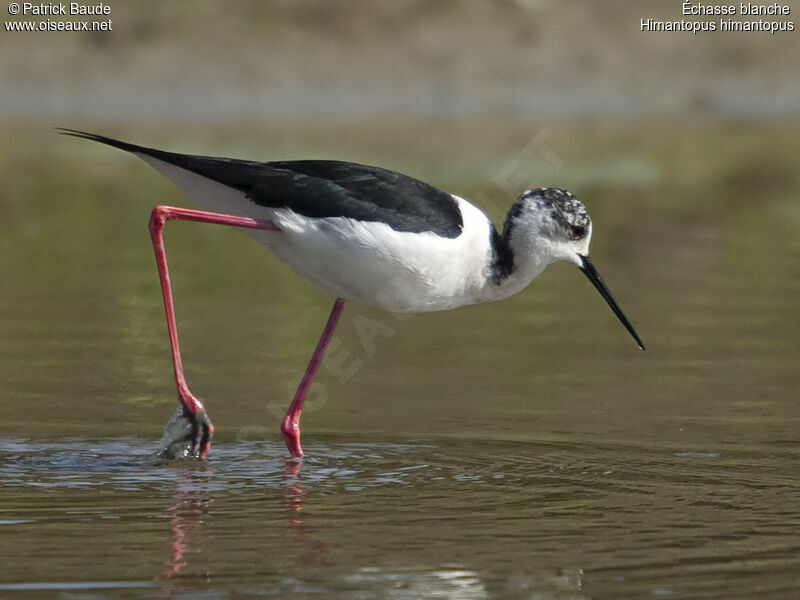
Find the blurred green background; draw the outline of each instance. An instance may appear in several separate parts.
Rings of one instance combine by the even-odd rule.
[[[0,404],[7,415],[0,427],[9,432],[109,433],[106,417],[124,421],[126,429],[153,437],[173,400],[162,310],[145,223],[154,203],[191,204],[180,191],[144,165],[118,151],[55,135],[52,126],[78,128],[177,151],[267,160],[312,157],[362,161],[401,170],[475,201],[499,224],[519,190],[540,185],[568,187],[585,201],[595,222],[593,255],[607,281],[650,348],[645,360],[576,272],[563,264],[549,270],[526,292],[506,303],[402,321],[365,311],[397,332],[370,353],[347,323],[338,334],[350,360],[367,364],[348,382],[324,373],[318,387],[337,402],[317,402],[306,423],[317,430],[370,432],[386,427],[375,415],[396,414],[400,432],[482,432],[485,422],[498,419],[487,435],[502,435],[508,415],[549,416],[534,428],[543,435],[569,422],[577,431],[597,431],[596,415],[581,425],[559,400],[574,397],[576,415],[598,401],[601,414],[617,403],[710,420],[731,418],[732,393],[744,407],[743,419],[769,420],[777,426],[798,413],[780,400],[797,393],[799,236],[800,82],[796,72],[800,51],[796,34],[702,34],[641,32],[640,19],[681,19],[675,3],[402,0],[386,2],[241,1],[232,6],[210,1],[171,3],[143,1],[110,4],[113,31],[92,33],[6,32],[0,35],[0,116],[4,133],[0,154]],[[211,399],[222,438],[258,423],[256,435],[273,434],[276,412],[287,402],[323,322],[329,300],[239,234],[221,228],[177,225],[167,233],[188,375],[199,395]],[[476,385],[463,374],[482,379],[478,390],[519,388],[518,402],[506,400],[508,413],[488,412],[480,394],[471,404],[463,396]],[[451,391],[448,407],[461,401],[463,423],[423,401],[439,384]],[[533,423],[524,421],[511,435],[528,436]],[[542,408],[542,397],[553,399],[553,414]],[[649,436],[652,428],[641,427],[628,434]],[[434,366],[417,360],[422,347]],[[379,406],[364,413],[365,397]]]

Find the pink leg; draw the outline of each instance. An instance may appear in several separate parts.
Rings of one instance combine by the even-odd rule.
[[[334,304],[323,332],[291,404],[282,422],[281,429],[288,449],[293,457],[302,457],[303,453],[300,441],[300,428],[299,424],[303,406],[315,375],[322,361],[326,348],[329,343],[341,314],[345,301],[339,297]]]
[[[163,227],[168,220],[181,220],[201,222],[272,231],[281,231],[272,221],[168,206],[156,206],[151,213],[149,228],[153,243],[162,290],[171,345],[175,377],[180,402],[183,406],[184,414],[193,424],[194,436],[191,453],[195,457],[204,458],[210,450],[210,443],[214,428],[201,401],[190,392],[184,375],[179,345],[170,280],[163,237]]]

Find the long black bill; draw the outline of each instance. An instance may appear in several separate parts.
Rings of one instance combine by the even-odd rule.
[[[635,340],[642,351],[646,349],[633,327],[615,301],[605,283],[590,260],[588,256],[581,255],[582,265],[581,269],[589,280],[600,293],[606,301],[612,310]]]

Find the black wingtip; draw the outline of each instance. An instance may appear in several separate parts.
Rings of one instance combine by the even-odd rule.
[[[148,149],[142,147],[105,136],[74,129],[58,127],[54,127],[58,134],[95,141],[101,143],[129,152],[142,152]]]
[[[57,133],[64,135],[68,135],[78,137],[82,137],[91,138],[97,134],[93,134],[79,130],[68,128],[58,127],[54,127]]]

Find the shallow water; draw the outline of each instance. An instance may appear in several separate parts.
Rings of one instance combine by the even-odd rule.
[[[690,452],[677,447],[634,447],[610,443],[552,443],[411,439],[395,443],[314,442],[307,445],[310,457],[301,463],[285,459],[282,445],[264,442],[218,443],[208,464],[160,462],[151,458],[152,444],[132,437],[109,440],[65,440],[54,444],[7,438],[0,445],[4,546],[15,550],[6,556],[1,591],[60,592],[91,590],[96,596],[161,597],[208,589],[210,598],[252,594],[374,598],[571,598],[669,596],[749,597],[755,577],[762,592],[789,593],[796,585],[799,566],[796,499],[800,486],[786,463],[787,448],[777,444]]]
[[[330,301],[236,231],[172,223],[166,234],[187,376],[218,428],[212,452],[206,463],[158,461],[151,455],[175,401],[159,288],[145,226],[153,202],[189,204],[143,165],[99,149],[61,151],[49,138],[1,157],[3,219],[0,225],[0,537],[3,545],[0,594],[12,597],[111,598],[275,596],[353,598],[710,598],[795,597],[800,586],[800,401],[800,318],[800,218],[794,129],[773,133],[767,149],[762,125],[748,137],[738,125],[644,149],[627,170],[627,141],[608,142],[608,160],[623,166],[611,172],[562,150],[565,167],[551,179],[580,193],[594,219],[593,260],[649,348],[642,354],[578,270],[566,264],[548,269],[528,290],[501,303],[403,319],[348,305],[303,417],[305,461],[288,460],[277,427],[327,317]],[[509,201],[501,190],[464,190],[431,167],[433,182],[476,198],[494,218]]]

